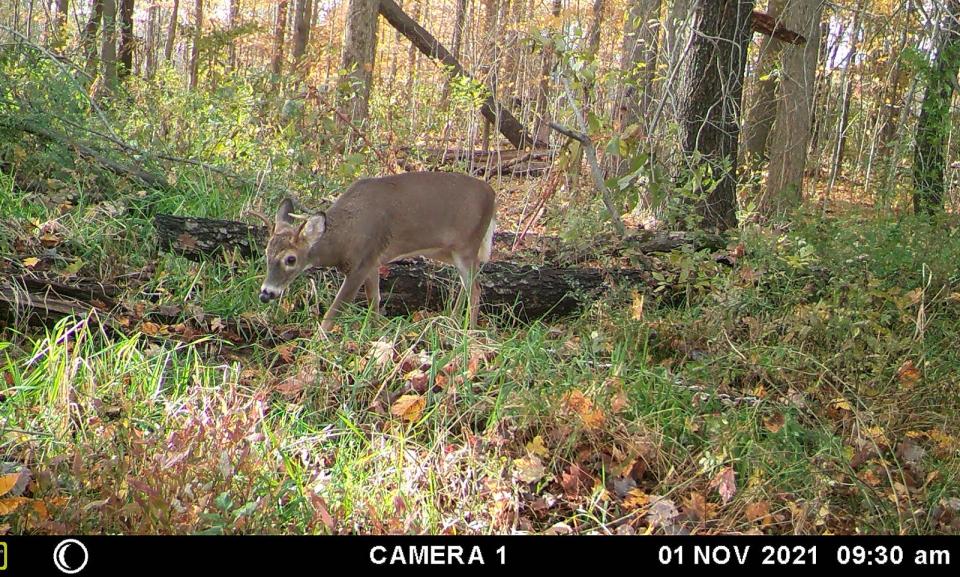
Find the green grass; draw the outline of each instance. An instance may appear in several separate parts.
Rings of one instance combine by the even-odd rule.
[[[137,326],[106,330],[92,317],[69,317],[48,328],[13,326],[2,332],[3,401],[0,406],[2,460],[33,473],[27,495],[44,510],[23,506],[7,519],[14,531],[139,532],[541,532],[561,522],[580,532],[659,529],[649,524],[642,496],[663,496],[678,506],[680,525],[692,532],[761,531],[781,533],[862,532],[923,533],[940,531],[935,511],[941,500],[956,496],[960,466],[951,431],[957,431],[958,400],[953,379],[960,371],[956,342],[960,304],[950,299],[960,242],[938,234],[940,251],[926,250],[935,231],[880,220],[799,228],[786,235],[755,228],[741,232],[748,251],[734,269],[697,267],[683,298],[668,305],[648,299],[642,320],[632,319],[629,297],[612,296],[578,317],[555,323],[508,324],[494,318],[480,334],[465,334],[449,316],[382,319],[359,306],[346,310],[338,335],[235,350],[213,333],[182,342],[139,332]],[[87,271],[108,278],[155,261],[150,281],[124,297],[129,304],[156,294],[154,305],[194,306],[227,319],[249,314],[265,322],[316,327],[318,306],[329,301],[335,286],[295,284],[287,307],[263,307],[255,298],[261,272],[259,261],[192,263],[175,256],[155,255],[142,239],[151,235],[149,219],[103,211],[83,200],[61,220],[65,255],[82,257]],[[518,479],[517,472],[538,442],[544,472],[533,482]],[[408,421],[391,412],[403,394],[422,394],[425,406]],[[403,360],[417,355],[426,367],[426,390],[415,391]],[[712,481],[729,466],[734,470],[737,490],[726,503]],[[165,200],[164,209],[189,212],[197,188],[189,187]],[[0,200],[15,224],[52,215],[21,212],[7,192]],[[242,200],[211,200],[206,213],[230,218]],[[906,463],[898,446],[906,441],[923,447],[921,460]],[[916,382],[897,377],[905,359],[921,368]],[[679,254],[672,259],[679,270],[702,257]],[[379,363],[372,351],[385,342],[391,357]],[[750,508],[767,507],[769,518],[757,521]],[[877,242],[900,230],[901,241]]]

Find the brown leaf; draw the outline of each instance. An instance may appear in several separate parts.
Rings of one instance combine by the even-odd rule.
[[[646,518],[649,525],[653,528],[673,526],[675,520],[679,515],[679,511],[673,501],[667,498],[655,495],[650,495],[651,503]]]
[[[161,332],[161,326],[155,323],[147,321],[142,323],[140,329],[143,334],[150,336],[154,336]]]
[[[897,379],[905,388],[909,388],[916,384],[920,380],[921,376],[920,372],[911,360],[907,359],[900,367],[897,372]]]
[[[697,492],[692,494],[684,500],[683,508],[687,515],[692,521],[700,523],[708,521],[714,517],[716,513],[716,505],[707,502],[705,496],[701,493]]]
[[[402,418],[406,422],[413,422],[419,419],[425,407],[425,398],[419,395],[403,395],[392,404],[391,409],[391,415]]]
[[[197,239],[193,236],[186,232],[181,234],[177,237],[177,241],[179,245],[185,248],[192,249],[197,247]]]
[[[744,512],[746,517],[750,522],[759,524],[763,526],[769,525],[772,521],[770,514],[770,504],[764,500],[759,502],[751,503],[747,505]]]
[[[637,488],[629,490],[623,503],[625,508],[632,510],[646,507],[650,502],[650,495],[641,489]]]
[[[370,350],[368,356],[370,360],[376,367],[383,368],[390,364],[393,360],[394,348],[394,342],[384,337],[371,344]]]
[[[779,412],[777,412],[772,415],[765,415],[763,418],[764,427],[773,434],[779,432],[785,423],[785,418],[783,414]]]
[[[735,473],[732,467],[724,467],[710,482],[710,488],[716,488],[722,500],[723,504],[728,504],[735,494],[737,490],[735,478]]]

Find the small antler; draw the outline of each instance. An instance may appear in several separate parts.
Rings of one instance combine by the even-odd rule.
[[[266,226],[268,230],[273,230],[273,222],[260,212],[255,210],[250,209],[246,211],[248,214],[253,216],[262,221]]]

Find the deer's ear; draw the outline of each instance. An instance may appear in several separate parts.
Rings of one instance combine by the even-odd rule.
[[[285,198],[282,202],[280,206],[276,217],[275,224],[276,229],[288,228],[294,224],[294,220],[291,214],[294,209],[294,204],[292,198]]]
[[[314,241],[318,239],[324,234],[326,226],[326,218],[324,213],[320,213],[319,215],[308,218],[302,225],[298,236]]]

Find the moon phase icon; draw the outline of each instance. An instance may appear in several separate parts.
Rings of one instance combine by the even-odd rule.
[[[77,574],[85,568],[89,559],[89,555],[86,547],[79,541],[75,539],[65,539],[58,544],[54,550],[53,555],[55,567],[65,574]],[[67,555],[73,545],[79,547],[82,559],[76,567],[72,567],[67,559]],[[75,553],[70,556],[75,558]]]

